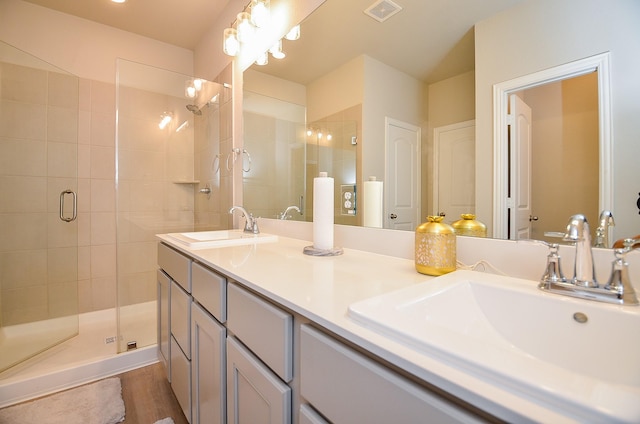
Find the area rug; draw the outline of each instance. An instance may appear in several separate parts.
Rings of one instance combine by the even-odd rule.
[[[43,398],[9,407],[0,410],[0,424],[114,424],[124,421],[125,408],[121,393],[121,383],[119,377],[113,377],[107,379],[48,396]]]

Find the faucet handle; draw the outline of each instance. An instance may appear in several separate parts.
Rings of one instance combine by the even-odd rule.
[[[640,248],[640,240],[636,239],[624,239],[624,247],[614,249],[614,254],[616,258],[613,262],[611,275],[604,289],[617,293],[619,299],[622,299],[623,304],[639,305],[639,303],[633,286],[630,279],[628,269],[629,265],[625,259],[626,254],[633,250]]]
[[[251,213],[250,215],[250,219],[247,219],[246,223],[247,227],[244,231],[248,230],[250,231],[254,234],[258,234],[260,233],[258,225],[258,221],[259,217],[254,217]]]
[[[550,283],[556,283],[560,282],[564,283],[568,281],[564,276],[561,269],[560,258],[558,252],[559,248],[559,244],[555,243],[549,243],[541,241],[541,242],[549,247],[549,253],[547,257],[547,262],[545,271],[541,279],[541,284],[546,285]]]

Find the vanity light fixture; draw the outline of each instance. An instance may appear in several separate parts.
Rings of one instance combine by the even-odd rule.
[[[251,43],[259,31],[268,27],[271,21],[270,10],[270,0],[251,0],[237,16],[235,21],[227,28],[223,31],[223,49],[224,53],[230,56],[237,56],[243,44],[247,44]],[[285,57],[282,47],[282,38],[268,50],[274,58],[281,59]],[[290,40],[296,40],[300,38],[300,26],[296,25],[286,34],[284,38]],[[268,63],[268,59],[263,54],[256,62],[257,64],[264,65]]]
[[[173,117],[173,114],[169,112],[169,113],[166,112],[162,114],[160,123],[159,123],[158,127],[162,130],[166,128],[166,127],[171,121]]]
[[[279,40],[271,47],[269,51],[274,58],[277,59],[282,59],[286,56],[282,49],[282,40],[283,39]]]
[[[259,28],[264,28],[269,24],[270,18],[270,4],[269,0],[251,0],[250,10],[251,20],[252,24]]]
[[[255,63],[258,65],[263,66],[268,64],[268,52],[263,52],[258,58]]]
[[[224,30],[223,45],[223,49],[224,53],[230,56],[236,56],[240,49],[240,44],[237,31],[235,28],[227,28]]]
[[[190,98],[195,98],[202,89],[203,88],[204,80],[197,78],[196,78],[185,81],[185,97]]]
[[[300,37],[300,25],[296,25],[286,34],[284,38],[288,40],[293,41],[298,40]]]
[[[242,12],[237,15],[236,25],[238,42],[243,43],[248,43],[252,41],[255,34],[256,27],[253,24],[251,20],[251,15],[247,12]]]

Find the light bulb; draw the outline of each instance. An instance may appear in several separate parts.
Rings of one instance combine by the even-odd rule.
[[[328,133],[327,136],[327,140],[330,141],[332,140],[332,134]]]
[[[230,56],[236,56],[238,53],[240,47],[238,37],[237,30],[233,28],[227,28],[224,30],[223,43],[223,49],[224,53]]]
[[[194,87],[196,91],[200,91],[201,90],[203,86],[204,80],[200,79],[194,79],[193,82]]]
[[[310,129],[308,129],[306,133],[308,135],[306,136],[311,136],[313,135],[313,131]]]
[[[300,38],[300,25],[296,25],[286,34],[284,38],[291,41],[296,40]]]
[[[255,63],[258,65],[263,66],[268,64],[268,53],[266,52],[262,53],[257,59]]]
[[[191,85],[187,85],[187,86],[185,89],[185,96],[189,98],[194,98],[196,94],[196,88]]]
[[[282,49],[282,40],[280,40],[274,44],[269,50],[273,57],[277,59],[282,59],[286,56]]]
[[[240,43],[246,43],[250,42],[253,38],[255,34],[255,28],[251,21],[251,17],[249,13],[245,12],[242,12],[237,15],[237,38]]]
[[[259,28],[263,28],[267,26],[269,22],[270,18],[270,12],[269,8],[268,1],[264,0],[253,0],[251,8],[251,20],[254,25]]]

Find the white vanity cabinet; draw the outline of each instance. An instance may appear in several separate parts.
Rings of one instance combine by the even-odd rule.
[[[160,243],[158,259],[161,268],[158,272],[159,357],[168,358],[171,386],[187,418],[191,423],[212,424],[276,424],[407,423],[424,422],[469,423],[480,422],[485,415],[474,415],[476,410],[460,403],[455,399],[432,389],[428,384],[411,378],[376,357],[376,352],[365,352],[316,323],[309,316],[292,312],[291,306],[282,305],[265,293],[259,292],[259,281],[246,285],[202,264],[204,260],[195,253],[192,258]]]
[[[302,325],[300,333],[300,364],[301,395],[314,409],[303,403],[300,409],[300,422],[323,423],[323,418],[335,424],[344,423],[414,423],[418,422],[441,423],[465,423],[482,422],[480,419],[449,401],[420,386],[386,367],[309,325]]]
[[[228,316],[227,329],[234,335],[227,338],[227,410],[229,423],[257,424],[262,423],[292,423],[292,390],[286,383],[293,381],[293,316],[287,312],[253,294],[236,284],[228,283]]]

